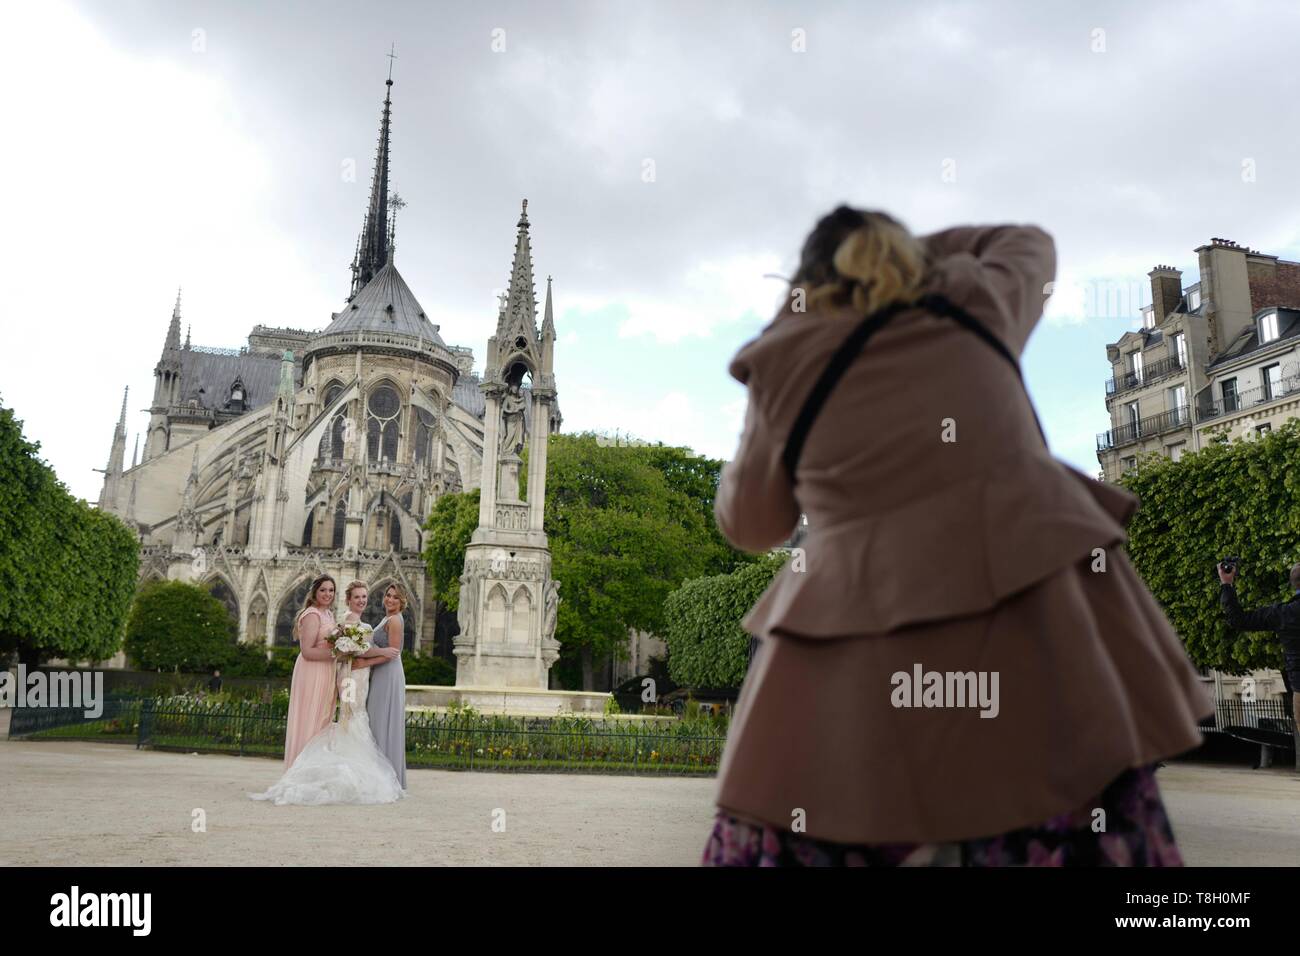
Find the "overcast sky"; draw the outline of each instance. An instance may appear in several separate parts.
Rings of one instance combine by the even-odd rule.
[[[728,458],[738,438],[745,391],[725,374],[730,355],[769,320],[786,274],[811,223],[839,201],[889,210],[919,233],[959,223],[1036,222],[1057,238],[1060,289],[1025,353],[1026,377],[1057,456],[1095,474],[1095,434],[1106,428],[1104,346],[1137,324],[1151,266],[1171,263],[1196,282],[1195,247],[1218,235],[1288,259],[1300,258],[1300,136],[1294,42],[1300,34],[1300,6],[1282,3],[735,3],[40,3],[5,5],[0,28],[0,223],[4,349],[0,396],[74,493],[96,500],[125,386],[130,385],[128,454],[147,422],[154,374],[178,286],[194,344],[238,348],[256,323],[318,330],[342,304],[367,196],[390,47],[395,42],[391,183],[409,205],[398,215],[396,263],[447,342],[473,347],[479,366],[508,274],[520,199],[528,197],[539,298],[554,275],[557,334],[556,373],[565,430],[618,430]]]

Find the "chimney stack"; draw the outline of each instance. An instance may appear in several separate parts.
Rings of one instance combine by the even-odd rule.
[[[1158,325],[1165,319],[1167,315],[1177,309],[1182,299],[1181,271],[1166,265],[1157,265],[1149,274],[1151,284],[1154,322]]]

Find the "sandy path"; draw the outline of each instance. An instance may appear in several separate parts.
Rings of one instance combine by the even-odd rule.
[[[411,798],[383,807],[278,807],[247,800],[244,791],[263,789],[279,775],[280,762],[261,758],[137,751],[129,745],[0,741],[0,865],[251,865],[324,864],[692,866],[697,862],[712,819],[714,779],[411,770],[408,775]],[[1184,763],[1163,768],[1157,776],[1184,856],[1189,865],[1300,865],[1300,774],[1280,767],[1264,771]],[[208,832],[191,831],[192,812],[205,810]],[[351,844],[339,836],[350,828],[372,832]],[[505,810],[506,832],[493,832],[493,812]]]
[[[246,799],[244,791],[265,789],[281,772],[279,760],[139,751],[126,744],[0,742],[0,865],[279,865],[292,864],[541,865],[695,865],[703,848],[712,816],[713,779],[413,770],[407,773],[410,797],[390,806],[279,807]],[[191,831],[194,809],[206,811],[207,833]],[[505,833],[492,830],[495,809],[505,810]],[[369,831],[363,840],[347,841],[347,830]]]

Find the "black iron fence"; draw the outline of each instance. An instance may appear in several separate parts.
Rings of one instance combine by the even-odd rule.
[[[100,714],[88,717],[86,707],[14,707],[11,712],[8,736],[12,738],[53,731],[60,731],[59,736],[100,738],[114,735],[127,736],[134,734],[142,702],[139,698],[121,698],[113,697],[104,699]]]
[[[578,717],[528,718],[465,718],[450,714],[407,715],[407,766],[425,766],[449,769],[522,771],[681,774],[708,774],[716,772],[726,740],[723,722],[691,721],[607,722]]]
[[[210,751],[247,755],[282,756],[287,726],[287,714],[283,708],[259,703],[246,702],[214,708],[200,701],[177,699],[173,700],[147,700],[142,703],[136,747],[167,750]]]
[[[715,773],[726,741],[726,719],[714,718],[635,721],[571,716],[529,718],[458,713],[408,713],[406,719],[407,767],[476,770],[682,774]],[[248,702],[223,708],[187,699],[138,701],[137,747],[282,757],[288,716],[282,707]]]
[[[1291,694],[1282,697],[1251,701],[1236,699],[1221,699],[1217,701],[1215,714],[1202,720],[1200,727],[1205,733],[1225,733],[1235,736],[1249,735],[1253,732],[1293,736],[1297,728],[1292,708]]]

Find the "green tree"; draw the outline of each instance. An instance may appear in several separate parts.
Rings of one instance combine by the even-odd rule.
[[[723,537],[714,520],[714,505],[723,461],[695,455],[688,448],[660,445],[634,446],[637,453],[644,455],[649,463],[663,474],[670,487],[682,493],[703,519],[709,532],[709,544],[703,556],[706,574],[726,573],[758,560],[758,556],[735,548]]]
[[[199,672],[230,664],[243,656],[238,648],[236,628],[225,605],[203,588],[181,581],[151,581],[144,585],[137,596],[127,624],[125,651],[132,664],[142,669]]]
[[[0,594],[0,659],[16,653],[22,662],[34,665],[51,656],[80,660],[103,660],[118,651],[138,572],[138,545],[135,534],[118,519],[70,495],[49,466],[38,457],[39,444],[26,441],[12,409],[0,408]]]
[[[1138,495],[1141,503],[1128,528],[1130,559],[1178,632],[1194,663],[1232,673],[1281,665],[1280,647],[1272,634],[1234,632],[1226,626],[1218,601],[1220,587],[1214,563],[1232,554],[1243,559],[1236,585],[1240,602],[1246,609],[1290,598],[1287,574],[1300,555],[1300,420],[1292,420],[1267,435],[1252,441],[1213,442],[1175,462],[1157,454],[1142,458],[1138,468],[1123,477],[1120,483]]]
[[[771,582],[786,560],[785,554],[762,555],[731,573],[698,578],[687,581],[667,597],[664,610],[665,626],[663,634],[669,649],[668,663],[671,679],[682,686],[714,688],[738,687],[743,680],[747,666],[750,636],[741,625],[742,620]]]
[[[561,584],[556,634],[563,650],[556,671],[563,684],[591,689],[595,662],[624,651],[629,628],[655,631],[661,626],[664,597],[684,579],[705,573],[720,561],[711,510],[667,479],[664,464],[676,456],[664,453],[658,467],[643,448],[611,445],[592,434],[551,436],[548,449],[545,529],[552,554],[552,574]],[[445,496],[434,508],[427,525],[429,543],[425,553],[437,592],[455,609],[465,549],[477,521],[477,495],[469,496]],[[520,479],[521,490],[527,487],[526,468]],[[706,493],[702,483],[696,486],[701,497]],[[684,462],[678,474],[690,474]]]
[[[434,599],[453,611],[458,608],[459,578],[463,571],[466,548],[478,523],[480,500],[480,493],[478,489],[464,493],[443,495],[437,500],[424,528],[428,531],[423,555],[430,573]]]

